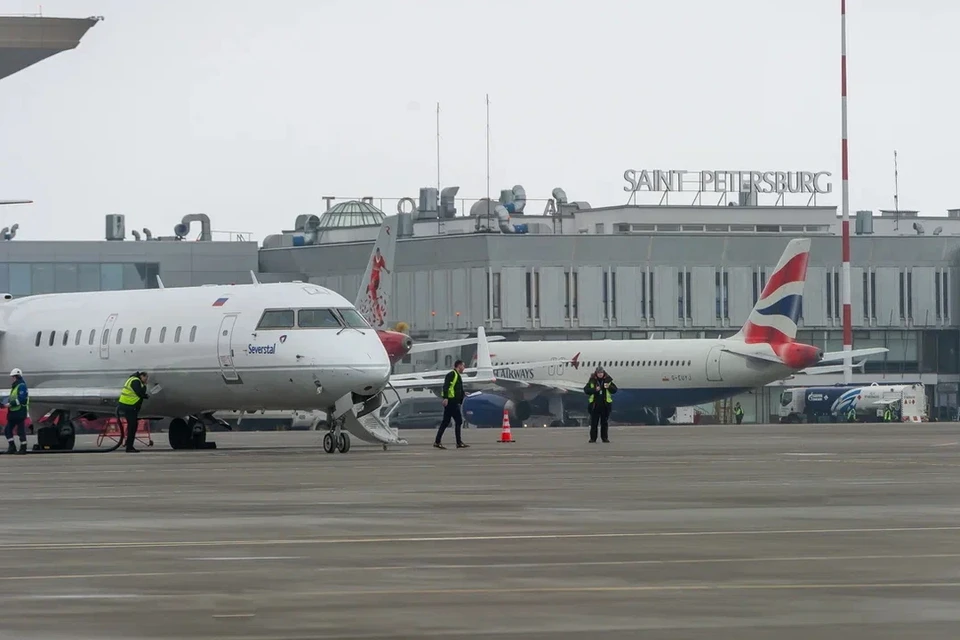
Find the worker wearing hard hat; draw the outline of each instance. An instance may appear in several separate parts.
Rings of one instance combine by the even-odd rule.
[[[9,445],[6,453],[11,454],[15,453],[26,454],[27,450],[27,443],[25,423],[28,414],[29,404],[29,393],[20,368],[13,368],[10,373],[12,384],[8,400],[4,406],[8,407],[7,418],[7,424],[5,428],[5,436]],[[14,441],[14,429],[19,437],[20,445],[18,450]]]

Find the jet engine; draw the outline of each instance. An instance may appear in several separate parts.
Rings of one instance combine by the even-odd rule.
[[[404,333],[386,330],[378,330],[377,332],[392,364],[395,364],[402,360],[409,352],[413,345],[412,339]]]
[[[531,416],[531,408],[529,402],[523,401],[517,402],[492,393],[480,393],[465,397],[462,409],[465,420],[473,426],[489,428],[497,428],[502,425],[503,413],[506,408],[509,417],[511,428],[522,428],[523,422]]]

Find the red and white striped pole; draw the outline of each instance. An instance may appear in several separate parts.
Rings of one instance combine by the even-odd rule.
[[[842,163],[842,261],[841,284],[843,335],[843,352],[852,351],[852,328],[850,250],[850,232],[849,209],[848,174],[847,108],[846,38],[846,23],[845,0],[841,0],[841,117],[842,141],[841,145]],[[845,355],[843,363],[844,382],[848,383],[852,382],[852,359]]]

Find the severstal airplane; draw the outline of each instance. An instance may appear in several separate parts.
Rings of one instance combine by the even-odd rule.
[[[531,402],[546,398],[550,414],[562,416],[562,398],[572,393],[576,403],[584,398],[583,387],[595,367],[603,366],[619,387],[611,418],[624,423],[665,422],[679,406],[693,406],[727,398],[800,373],[816,374],[837,372],[842,366],[815,366],[827,362],[842,361],[845,357],[858,358],[888,351],[883,347],[826,353],[817,347],[795,341],[810,248],[810,239],[791,239],[743,327],[735,336],[723,339],[608,340],[509,342],[498,343],[491,354],[497,383],[481,385],[484,392],[466,398],[463,409],[466,420],[477,426],[499,426],[505,408],[516,425],[531,416]],[[557,362],[549,367],[504,370],[506,364],[550,360]]]
[[[323,286],[301,283],[254,284],[48,294],[15,299],[6,293],[0,306],[0,358],[10,367],[22,368],[30,390],[30,418],[35,422],[51,410],[63,449],[74,446],[72,418],[81,414],[113,414],[122,384],[137,369],[150,373],[151,396],[141,411],[141,417],[172,417],[168,435],[173,449],[205,447],[206,426],[223,423],[212,416],[215,410],[282,409],[293,407],[326,411],[332,428],[324,443],[345,451],[349,445],[340,429],[348,419],[378,408],[390,376],[390,360],[377,334],[346,299]],[[475,376],[464,380],[492,381],[488,358]],[[89,323],[91,309],[103,309],[103,321]],[[479,352],[490,355],[481,329]]]

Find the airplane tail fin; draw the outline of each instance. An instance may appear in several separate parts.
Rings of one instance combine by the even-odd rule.
[[[789,242],[744,325],[732,339],[750,343],[767,343],[772,344],[793,343],[796,338],[798,323],[802,309],[802,300],[811,242],[810,238],[798,238]]]
[[[389,314],[393,288],[392,281],[396,244],[397,214],[384,219],[361,281],[354,306],[375,329],[383,329]]]

